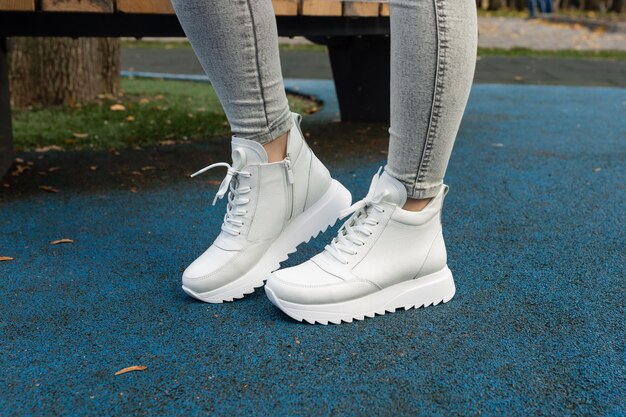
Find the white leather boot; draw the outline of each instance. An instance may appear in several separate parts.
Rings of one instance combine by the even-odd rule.
[[[348,322],[394,311],[398,308],[406,309],[437,304],[449,301],[455,293],[455,286],[451,272],[448,268],[445,244],[442,233],[441,218],[442,203],[449,187],[445,186],[421,213],[402,210],[407,198],[405,187],[396,179],[380,171],[374,176],[367,196],[344,212],[345,215],[353,213],[324,251],[302,264],[273,272],[265,287],[266,293],[273,304],[296,320],[322,324]]]
[[[332,179],[327,169],[317,158],[305,142],[299,126],[301,116],[293,112],[294,125],[289,133],[286,158],[281,162],[268,163],[268,157],[262,145],[253,141],[232,137],[232,166],[226,163],[213,164],[198,172],[194,176],[218,166],[228,167],[227,174],[220,187],[214,201],[224,196],[229,189],[227,210],[225,215],[221,233],[210,247],[184,271],[182,288],[189,295],[205,302],[216,303],[241,298],[263,284],[271,272],[279,268],[279,263],[287,259],[289,253],[294,252],[299,244],[306,242],[335,223],[341,211],[351,205],[351,194],[337,181]]]

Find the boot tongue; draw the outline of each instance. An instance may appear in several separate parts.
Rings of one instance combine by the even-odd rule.
[[[368,196],[376,196],[383,195],[382,200],[383,201],[403,207],[407,199],[407,194],[405,186],[399,181],[385,172],[380,173],[380,170],[373,178],[369,189]]]
[[[237,170],[244,168],[245,166],[252,165],[264,164],[268,162],[267,154],[262,145],[257,142],[235,137],[233,136],[231,144],[232,146],[232,152],[233,168]]]

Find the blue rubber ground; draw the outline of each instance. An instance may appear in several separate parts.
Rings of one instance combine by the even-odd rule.
[[[180,289],[180,271],[214,239],[224,207],[209,207],[214,190],[193,179],[137,194],[119,191],[83,193],[38,194],[0,206],[0,255],[13,255],[16,261],[0,263],[0,415],[191,415],[209,412],[230,415],[625,415],[625,278],[626,89],[478,85],[474,88],[446,179],[451,186],[444,217],[449,260],[459,290],[449,304],[392,314],[349,325],[323,327],[300,324],[285,317],[259,291],[240,302],[212,306],[191,300]],[[331,171],[358,196],[363,196],[377,165],[350,158]],[[330,231],[296,253],[287,264],[298,263],[320,250],[331,235]],[[146,365],[148,370],[114,377],[114,372],[129,365]],[[47,242],[60,237],[73,237],[75,244],[51,246]]]

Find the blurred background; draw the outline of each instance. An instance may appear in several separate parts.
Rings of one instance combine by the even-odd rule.
[[[90,149],[119,149],[198,140],[226,135],[228,127],[217,98],[209,84],[195,85],[180,80],[196,80],[204,74],[185,38],[100,38],[14,37],[10,39],[9,70],[15,149],[19,151]],[[478,83],[544,84],[626,86],[626,0],[478,0],[479,22],[479,57],[476,79]],[[285,79],[331,80],[333,76],[327,47],[301,37],[281,38],[281,57]],[[323,93],[315,90],[298,92],[297,85],[288,82],[293,110],[311,114],[323,109]],[[344,15],[349,7],[362,7],[356,13],[369,13],[374,6],[376,14],[384,15],[384,5],[361,3],[344,4]],[[322,1],[316,5],[318,13],[335,13],[329,8],[337,2]],[[282,3],[274,2],[277,10]]]

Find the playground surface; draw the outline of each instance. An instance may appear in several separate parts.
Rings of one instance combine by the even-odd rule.
[[[192,415],[204,413],[245,415],[625,415],[624,282],[626,143],[626,90],[618,88],[488,85],[475,85],[445,180],[451,187],[443,217],[451,267],[458,292],[449,304],[391,314],[351,324],[324,326],[302,325],[279,313],[260,290],[241,301],[218,305],[203,304],[187,297],[179,287],[182,269],[207,247],[218,232],[224,206],[210,207],[219,177],[192,181],[187,175],[207,163],[228,159],[228,139],[162,148],[113,152],[56,152],[19,154],[32,169],[6,181],[11,188],[0,188],[0,255],[15,258],[0,265],[0,415]],[[310,144],[357,199],[365,195],[372,174],[384,161],[386,131],[381,125],[341,124],[318,118],[304,118]],[[337,229],[332,229],[292,255],[286,265],[294,265],[321,250]],[[114,375],[127,366],[146,366],[146,370]],[[71,238],[73,243],[49,245],[60,238]],[[357,143],[364,151],[345,153]],[[43,191],[41,185],[56,188],[58,193]]]

